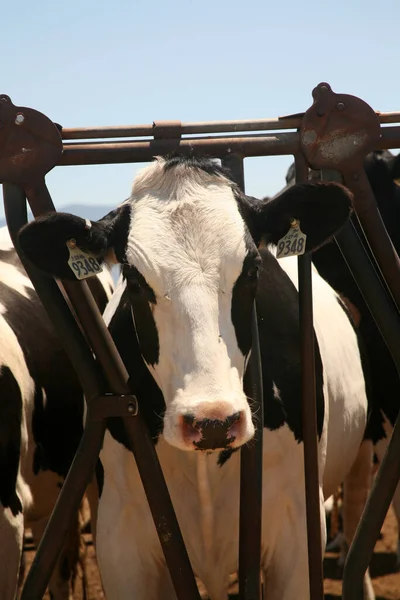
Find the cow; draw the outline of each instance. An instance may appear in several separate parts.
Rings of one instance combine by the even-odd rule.
[[[0,231],[0,491],[0,599],[14,600],[17,590],[25,530],[30,527],[36,544],[41,537],[79,443],[83,430],[84,397],[80,383],[65,353],[49,319],[20,261],[9,236],[8,231],[4,226]],[[52,600],[70,600],[79,553],[78,514],[51,580],[49,589]],[[113,281],[107,269],[90,284],[99,309],[103,310],[113,290]],[[96,510],[96,482],[89,489],[92,507]]]
[[[321,276],[342,296],[353,315],[354,320],[359,330],[365,350],[368,364],[368,375],[372,409],[365,438],[372,442],[378,463],[382,460],[397,418],[400,402],[400,378],[391,355],[347,266],[336,244],[332,242],[317,250],[313,255],[313,262]],[[365,160],[364,167],[382,218],[396,250],[400,255],[400,154],[394,156],[389,150],[377,150],[369,153]],[[400,569],[400,483],[396,489],[392,502],[398,525],[399,536],[398,540],[396,569]],[[359,481],[359,502],[363,500],[371,478],[367,464],[360,466],[361,471],[358,475]],[[353,507],[345,493],[343,509],[353,521],[360,515],[360,510]],[[286,177],[287,187],[294,184],[295,169],[293,163],[289,168]],[[310,178],[318,178],[320,175],[318,171],[310,171]],[[356,229],[360,231],[358,222],[353,214],[352,219]],[[353,532],[357,524],[353,522],[350,527]],[[345,540],[345,551],[350,541]]]
[[[205,586],[211,600],[228,600],[228,577],[238,569],[239,447],[252,443],[257,412],[243,390],[243,376],[251,350],[251,320],[253,303],[256,298],[264,388],[262,574],[268,600],[289,600],[309,597],[301,408],[301,367],[296,256],[276,260],[276,245],[296,223],[306,237],[297,250],[313,251],[327,240],[346,222],[351,210],[351,194],[340,184],[311,182],[295,186],[267,204],[243,194],[224,169],[209,159],[175,156],[155,159],[136,176],[130,198],[101,220],[89,223],[73,215],[61,213],[40,217],[20,231],[18,243],[37,267],[61,279],[75,277],[68,265],[68,244],[72,239],[80,249],[99,261],[122,264],[121,278],[103,316],[130,375],[131,387],[154,441],[194,571]],[[103,586],[108,600],[151,600],[176,598],[141,482],[120,418],[109,421],[101,454],[105,480],[99,501],[96,548]],[[366,425],[368,406],[357,334],[338,295],[315,271],[313,275],[314,297],[318,452],[322,543],[325,548],[324,499],[331,495],[356,460]]]

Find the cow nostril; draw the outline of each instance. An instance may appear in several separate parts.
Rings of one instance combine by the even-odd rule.
[[[199,423],[195,422],[195,416],[191,414],[188,414],[181,417],[181,423],[182,433],[185,440],[191,441],[195,443],[200,441],[202,436],[200,426],[199,428]]]
[[[232,426],[232,425],[240,420],[241,416],[241,412],[238,411],[229,417],[225,420],[224,424],[226,424],[228,428]]]

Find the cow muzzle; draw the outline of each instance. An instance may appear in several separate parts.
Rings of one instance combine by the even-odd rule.
[[[243,411],[237,411],[221,418],[221,415],[212,414],[212,410],[208,416],[197,416],[193,414],[186,414],[180,417],[180,424],[181,432],[184,443],[196,450],[214,450],[227,448],[233,444],[236,440],[242,436],[242,432],[244,425],[245,416]]]

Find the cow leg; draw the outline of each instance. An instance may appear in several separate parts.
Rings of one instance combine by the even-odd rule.
[[[102,494],[99,500],[96,542],[96,553],[105,596],[109,600],[160,600],[176,600],[176,596],[166,569],[165,562],[151,515],[143,490],[139,488],[135,496],[121,496],[116,487],[109,483],[106,475]]]
[[[265,597],[269,600],[292,600],[297,597],[305,600],[309,598],[308,558],[307,547],[307,537],[305,513],[304,489],[301,496],[293,494],[280,521],[278,534],[270,554],[266,560],[268,561],[263,568],[263,572],[265,584]],[[320,511],[321,539],[321,550],[323,554],[326,543],[326,525],[323,492],[320,488]]]
[[[5,508],[0,504],[0,596],[1,600],[14,600],[18,588],[19,572],[23,547],[24,521],[22,511],[14,516],[9,508]]]
[[[73,593],[80,553],[80,541],[81,543],[80,533],[79,518],[77,514],[69,530],[68,536],[51,577],[48,587],[50,595],[52,600],[73,600]],[[36,545],[38,544],[44,532],[48,519],[47,518],[31,523],[32,534]]]
[[[344,541],[342,555],[339,561],[340,566],[344,565],[346,555],[361,517],[371,487],[372,479],[373,451],[372,441],[366,440],[361,443],[359,452],[355,461],[344,482],[343,522],[344,526]],[[364,578],[364,600],[374,600],[375,596],[368,569]]]

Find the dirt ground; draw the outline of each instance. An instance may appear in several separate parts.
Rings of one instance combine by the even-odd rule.
[[[394,572],[395,558],[395,550],[397,542],[397,525],[392,510],[390,510],[382,529],[382,539],[377,542],[370,569],[377,600],[400,600],[400,573]],[[79,574],[74,596],[75,600],[101,600],[105,599],[101,584],[90,534],[84,536],[86,547],[85,573],[86,583],[86,598],[83,592],[82,579],[82,573]],[[341,582],[336,564],[337,554],[326,554],[324,563],[325,579],[325,600],[339,600],[341,596]],[[25,553],[28,569],[34,555],[34,550],[28,542]],[[237,583],[233,577],[231,589],[231,600],[237,599]],[[49,594],[45,594],[45,600],[50,600]]]

